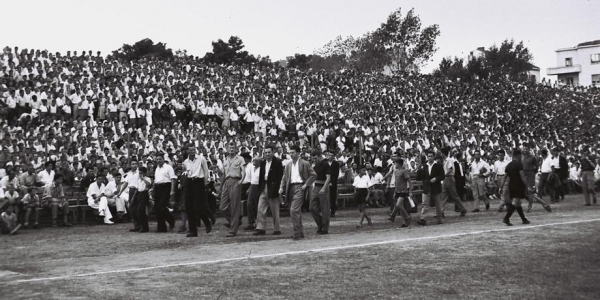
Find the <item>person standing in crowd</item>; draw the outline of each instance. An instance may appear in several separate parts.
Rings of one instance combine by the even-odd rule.
[[[142,166],[138,168],[139,174],[138,184],[136,184],[137,188],[137,193],[136,200],[137,202],[135,215],[137,216],[138,222],[140,228],[139,233],[145,233],[149,231],[148,219],[146,210],[148,205],[149,199],[149,191],[152,185],[152,180],[147,175],[147,168]]]
[[[187,237],[198,237],[197,231],[198,215],[207,228],[205,229],[206,233],[210,233],[212,229],[212,224],[209,218],[209,210],[207,201],[206,188],[208,184],[209,176],[208,166],[205,158],[196,154],[196,149],[194,145],[190,144],[187,149],[188,157],[183,163],[184,172],[186,177],[184,188],[185,204],[188,226],[188,230]]]
[[[568,162],[566,158],[562,153],[562,149],[558,147],[554,149],[555,154],[558,158],[558,162],[559,166],[557,173],[561,183],[559,190],[558,197],[560,197],[560,200],[563,201],[565,196],[568,192],[567,183],[569,175],[569,166]]]
[[[327,157],[327,160],[330,166],[331,176],[330,175],[331,181],[329,193],[331,213],[330,217],[334,219],[337,209],[338,187],[338,179],[340,170],[340,166],[339,162],[335,159],[335,152],[330,147],[325,153]]]
[[[138,195],[137,191],[138,189],[137,185],[139,181],[138,163],[135,159],[130,162],[130,171],[126,174],[125,181],[125,186],[121,192],[123,192],[127,189],[129,194],[128,209],[129,214],[133,222],[134,228],[129,230],[131,232],[139,232],[141,228],[139,223],[137,214],[139,201],[138,200]]]
[[[594,186],[595,180],[594,171],[596,167],[594,160],[590,153],[589,149],[586,149],[583,154],[580,160],[581,168],[581,179],[585,202],[584,206],[589,206],[592,204],[596,204],[597,200],[594,189],[596,187]]]
[[[457,193],[463,204],[466,200],[466,192],[467,194],[466,186],[465,163],[463,154],[457,150],[455,153],[455,161],[454,165],[455,169],[455,177],[456,187]]]
[[[462,217],[466,215],[467,211],[459,197],[456,188],[455,174],[454,163],[454,159],[449,156],[450,149],[448,147],[444,147],[441,152],[444,160],[443,164],[445,176],[443,183],[444,189],[443,196],[442,211],[444,211],[445,203],[450,199],[452,199],[460,212],[461,212],[460,216]]]
[[[396,202],[394,198],[395,188],[395,181],[393,177],[393,175],[395,171],[395,166],[396,166],[395,162],[398,157],[397,153],[395,151],[391,156],[389,167],[387,174],[384,176],[384,180],[388,180],[389,177],[389,179],[385,193],[385,197],[392,212],[392,214],[395,207]],[[391,216],[389,219],[392,220]]]
[[[318,228],[317,233],[320,234],[328,234],[330,221],[329,185],[331,178],[331,173],[329,164],[327,160],[324,160],[320,150],[316,149],[311,152],[314,165],[314,170],[316,174],[316,178],[314,182],[314,186],[310,201],[310,210],[313,218]]]
[[[256,226],[260,194],[259,187],[260,167],[262,162],[261,158],[257,156],[252,159],[252,168],[250,173],[248,172],[248,168],[246,168],[246,173],[244,181],[248,180],[250,178],[249,184],[251,184],[246,192],[247,196],[247,200],[246,204],[248,217],[248,225],[243,230],[249,231],[256,230]],[[280,187],[278,185],[277,189]]]
[[[165,163],[164,154],[159,153],[155,156],[157,165],[155,170],[154,181],[154,199],[155,205],[154,205],[157,223],[157,232],[167,232],[167,228],[166,223],[170,224],[168,230],[172,230],[175,225],[175,220],[168,208],[169,203],[174,203],[177,185],[177,177],[172,166]]]
[[[360,221],[356,227],[358,228],[362,227],[364,220],[366,219],[369,225],[372,226],[372,222],[370,218],[367,213],[367,207],[366,203],[369,195],[370,182],[370,178],[366,171],[366,167],[361,167],[358,175],[354,179],[353,186],[355,190],[354,199],[358,206],[359,211],[361,214]]]
[[[417,224],[424,226],[427,224],[425,217],[428,208],[435,205],[437,213],[438,224],[442,224],[442,219],[443,213],[441,207],[441,185],[439,186],[439,190],[437,189],[439,184],[444,177],[443,167],[436,165],[435,156],[432,151],[426,151],[426,157],[422,164],[422,173],[418,176],[417,180],[422,180],[422,202],[418,210],[418,215],[419,219]],[[433,178],[437,178],[436,180],[432,182]]]
[[[68,222],[69,204],[65,197],[62,184],[62,176],[58,173],[54,178],[53,182],[45,187],[42,199],[42,208],[50,209],[52,213],[53,227],[58,227],[57,219],[59,210],[62,210],[63,214],[63,225],[69,227],[73,225]]]
[[[495,175],[495,181],[499,189],[503,191],[503,193],[499,195],[502,200],[500,205],[498,209],[499,212],[502,212],[506,202],[509,198],[508,192],[508,188],[504,187],[501,185],[503,182],[507,185],[509,182],[509,180],[504,180],[506,174],[505,169],[510,162],[505,159],[505,151],[500,149],[497,153],[497,159],[495,163],[494,161],[493,171]],[[489,207],[489,203],[486,203],[486,211]]]
[[[227,237],[236,237],[240,224],[239,218],[241,213],[241,185],[243,181],[245,173],[244,170],[244,160],[241,156],[237,155],[238,150],[234,142],[230,142],[228,145],[228,154],[223,164],[223,172],[224,174],[221,188],[220,201],[220,210],[223,211],[225,217],[228,223],[224,225],[231,229]]]
[[[487,199],[485,181],[486,177],[488,177],[491,170],[489,166],[485,161],[481,159],[481,155],[478,149],[473,156],[474,158],[471,164],[471,175],[472,189],[474,201],[474,210],[479,210],[479,202],[482,201],[486,204],[486,209],[490,208],[489,207],[489,200]]]
[[[288,163],[285,167],[284,173],[279,191],[280,195],[285,195],[286,200],[290,205],[290,214],[293,226],[293,234],[292,239],[296,241],[305,238],[301,218],[301,210],[302,204],[307,192],[307,188],[313,185],[317,176],[315,172],[308,162],[300,158],[300,148],[296,145],[291,146],[289,151],[292,161]]]
[[[283,174],[283,165],[281,160],[274,156],[272,144],[264,147],[263,155],[264,159],[260,164],[259,183],[258,182],[260,195],[258,206],[257,225],[257,230],[253,235],[265,235],[267,207],[271,210],[274,228],[273,235],[281,235],[279,214],[280,206],[280,197],[279,188],[281,185]]]
[[[543,196],[549,191],[551,202],[556,202],[554,193],[552,193],[551,188],[547,190],[548,182],[550,175],[553,171],[554,165],[554,161],[551,156],[548,155],[548,149],[542,149],[541,152],[542,159],[541,172],[538,185],[538,197],[543,200]],[[555,165],[558,167],[558,164]]]
[[[505,186],[505,182],[508,181],[508,187],[510,200],[504,200],[507,207],[507,212],[503,220],[504,223],[508,226],[514,225],[510,222],[510,218],[516,209],[524,225],[531,222],[525,217],[521,202],[527,198],[528,188],[531,192],[531,189],[527,187],[527,180],[524,173],[522,163],[521,150],[517,148],[518,149],[513,150],[513,160],[505,167],[506,175],[500,187],[501,195]]]
[[[249,194],[249,190],[251,186],[252,175],[255,170],[254,160],[249,152],[244,152],[240,154],[244,159],[245,164],[244,167],[244,173],[245,171],[244,179],[241,185],[241,194],[240,198],[242,202],[246,201],[246,207],[248,214],[248,225],[243,230],[254,230],[254,228],[250,229],[246,229],[251,227],[255,227],[255,221],[256,215],[255,213],[251,214],[250,211],[254,209],[249,206],[249,200],[248,198]]]
[[[405,201],[413,201],[408,197],[412,197],[412,184],[411,179],[409,173],[405,168],[404,160],[401,158],[397,158],[395,162],[395,170],[393,178],[392,178],[395,182],[395,189],[394,198],[396,202],[394,212],[399,213],[403,218],[403,224],[399,228],[409,227],[412,219],[410,215],[405,208]],[[395,216],[393,213],[392,215],[395,221]]]

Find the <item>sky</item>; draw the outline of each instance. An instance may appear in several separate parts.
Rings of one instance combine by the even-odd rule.
[[[398,8],[406,12],[413,7],[424,25],[439,24],[441,33],[437,40],[438,49],[430,62],[421,71],[427,74],[437,67],[442,58],[452,56],[465,57],[474,49],[499,44],[505,39],[522,40],[534,57],[534,64],[541,68],[542,77],[546,76],[546,68],[557,67],[555,49],[575,46],[582,42],[600,39],[600,1],[594,0],[436,0],[395,1],[389,0],[247,0],[198,1],[184,0],[105,0],[99,1],[85,0],[0,0],[4,26],[0,31],[0,45],[32,49],[46,49],[52,52],[80,51],[85,50],[101,51],[105,55],[125,44],[132,44],[144,38],[166,43],[172,50],[186,49],[189,54],[201,56],[212,50],[211,42],[220,39],[227,40],[232,34],[242,39],[248,52],[255,55],[268,56],[274,61],[299,53],[310,54],[337,36],[360,36],[379,27],[391,12]]]

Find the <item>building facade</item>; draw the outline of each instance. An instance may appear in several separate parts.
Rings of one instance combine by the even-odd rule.
[[[582,43],[574,47],[560,49],[556,50],[557,58],[557,67],[547,69],[547,75],[556,75],[559,84],[568,85],[579,85],[588,86],[593,85],[600,86],[600,40]]]

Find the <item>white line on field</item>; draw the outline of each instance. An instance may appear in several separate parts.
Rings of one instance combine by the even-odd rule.
[[[497,232],[525,230],[544,227],[585,223],[600,221],[600,217],[595,219],[591,219],[565,222],[544,224],[527,226],[499,228],[495,229],[483,230],[441,235],[399,239],[384,241],[349,245],[321,248],[305,250],[283,252],[271,254],[259,255],[252,255],[232,258],[191,262],[185,263],[171,264],[155,266],[134,268],[97,272],[61,276],[51,277],[45,277],[12,281],[6,283],[23,283],[45,281],[61,280],[84,277],[141,271],[190,266],[213,264],[254,259],[269,258],[282,256],[303,254],[319,252],[324,252],[372,246],[392,244],[404,242],[441,239]]]

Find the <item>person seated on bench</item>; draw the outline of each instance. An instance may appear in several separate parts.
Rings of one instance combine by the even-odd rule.
[[[116,206],[116,208],[119,219],[121,219],[126,212],[126,205],[128,201],[128,193],[122,192],[125,190],[124,185],[122,181],[122,176],[118,171],[113,173],[114,180],[110,181],[105,187],[104,192],[108,200],[108,206]]]
[[[63,211],[63,216],[64,220],[63,225],[69,227],[73,225],[68,222],[69,207],[69,203],[65,198],[62,183],[62,175],[56,174],[53,178],[53,180],[51,184],[45,187],[42,199],[42,207],[47,209],[51,209],[52,213],[53,223],[53,227],[58,227],[57,221],[59,208]]]
[[[24,224],[24,228],[29,228],[29,221],[33,211],[35,215],[34,219],[35,221],[33,228],[35,229],[39,229],[39,212],[41,209],[41,204],[40,199],[36,193],[34,188],[30,187],[27,190],[27,192],[22,199],[23,207],[26,212],[25,217]]]
[[[104,217],[104,223],[110,225],[115,223],[111,221],[112,217],[109,207],[108,199],[105,193],[105,188],[107,187],[103,184],[105,177],[103,174],[99,173],[96,177],[96,181],[90,184],[88,188],[86,196],[88,197],[88,204],[91,208],[99,210],[99,216]]]

